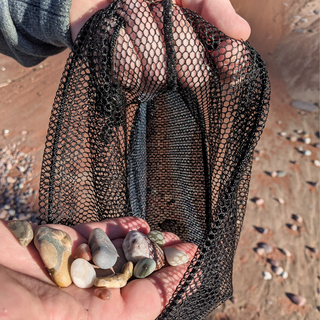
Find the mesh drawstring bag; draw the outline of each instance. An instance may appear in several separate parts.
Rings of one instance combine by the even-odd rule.
[[[135,216],[145,219],[152,229],[173,232],[183,240],[198,245],[198,250],[170,300],[158,319],[204,319],[214,308],[232,296],[232,277],[233,261],[245,213],[254,149],[260,137],[267,117],[270,92],[268,75],[261,57],[248,43],[229,38],[194,12],[172,4],[170,0],[157,1],[115,0],[105,9],[99,11],[87,22],[79,33],[65,67],[55,99],[46,140],[41,175],[39,201],[41,219],[46,222],[73,225],[116,217]]]

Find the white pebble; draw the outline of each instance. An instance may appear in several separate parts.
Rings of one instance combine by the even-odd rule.
[[[7,177],[6,181],[7,181],[8,184],[11,184],[15,183],[16,179],[11,177]]]
[[[263,278],[266,280],[271,280],[272,278],[272,274],[270,272],[266,271],[261,274],[263,274]]]
[[[4,129],[3,132],[4,136],[5,135],[9,134],[10,131],[8,129]]]
[[[10,209],[9,211],[8,209],[8,212],[10,216],[14,216],[16,212],[14,209]]]
[[[96,278],[96,273],[94,269],[91,264],[84,259],[80,258],[78,258],[72,262],[70,271],[71,275],[71,277],[75,285],[80,288],[88,288],[92,287],[94,282]]]
[[[310,144],[311,142],[311,138],[307,137],[305,138],[303,139],[305,140],[303,140],[305,144]]]
[[[265,199],[260,198],[256,199],[255,204],[259,205],[259,206],[264,204],[264,200]]]
[[[309,150],[305,150],[304,153],[305,156],[311,156],[312,152]]]
[[[283,137],[287,136],[287,132],[282,132],[279,134]]]
[[[280,198],[278,198],[278,200],[280,204],[284,204],[285,203],[284,199]]]
[[[281,267],[272,266],[273,273],[274,271],[276,274],[277,275],[281,275],[284,271],[285,270]]]
[[[314,159],[314,165],[318,167],[320,167],[320,161],[316,159],[315,161]]]
[[[281,274],[281,275],[283,279],[287,279],[288,277],[288,272],[287,271],[283,271]]]
[[[1,71],[5,71],[7,69],[5,67],[1,67]]]
[[[167,262],[172,266],[177,266],[185,263],[189,261],[188,255],[183,251],[175,249],[176,248],[167,247],[169,248],[165,248],[164,251],[166,258]]]

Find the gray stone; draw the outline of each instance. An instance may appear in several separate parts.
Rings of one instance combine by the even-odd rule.
[[[314,112],[318,110],[318,107],[314,104],[313,104],[299,100],[297,100],[291,103],[292,106],[298,109],[311,112]],[[297,29],[296,32],[298,32]]]
[[[149,258],[144,258],[140,260],[139,260],[137,264],[135,265],[134,270],[134,275],[135,277],[140,279],[145,278],[155,271],[156,266],[156,262],[153,259]]]
[[[88,243],[91,249],[92,259],[96,266],[102,269],[108,269],[114,266],[117,260],[117,251],[115,247],[109,238],[103,230],[99,228],[96,228],[91,231],[89,238]]]
[[[12,221],[8,222],[7,226],[17,239],[22,246],[28,246],[29,244],[33,239],[33,230],[29,222],[25,221],[15,220],[16,221]]]

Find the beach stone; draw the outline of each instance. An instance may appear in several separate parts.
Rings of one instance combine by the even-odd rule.
[[[155,243],[156,243],[161,247],[163,247],[165,244],[165,238],[162,232],[155,230],[151,231],[147,235],[149,239]]]
[[[282,267],[278,266],[273,266],[271,267],[273,272],[277,275],[281,275],[284,271],[284,269]]]
[[[314,104],[309,103],[304,101],[299,100],[295,100],[291,105],[296,108],[305,111],[314,112],[318,110],[318,107]],[[296,30],[298,30],[297,28]]]
[[[313,161],[315,166],[320,167],[320,161],[316,159],[316,160]]]
[[[85,243],[81,243],[76,249],[73,254],[73,259],[77,259],[81,258],[87,261],[90,261],[92,259],[90,247]]]
[[[94,291],[94,295],[100,299],[103,300],[109,300],[111,297],[111,291],[107,288],[102,287],[100,288],[96,288]]]
[[[278,172],[277,170],[277,177],[281,177],[279,178],[286,176],[286,172],[284,171],[279,170]]]
[[[295,136],[290,136],[289,140],[292,142],[296,142],[297,141],[297,137]]]
[[[272,246],[269,245],[269,244],[261,242],[262,243],[258,243],[257,246],[264,249],[266,253],[271,253],[273,251]]]
[[[279,247],[279,249],[282,253],[288,257],[290,257],[292,254],[289,250],[285,248],[281,248],[281,250]]]
[[[287,279],[288,277],[288,272],[287,271],[283,271],[281,274],[281,275],[283,279]]]
[[[45,265],[51,277],[56,284],[60,287],[68,287],[72,282],[70,271],[70,267],[72,262],[71,251],[71,247],[72,245],[70,236],[66,232],[46,227],[39,227],[35,232],[34,239],[34,243],[40,254],[41,258]]]
[[[271,266],[278,267],[280,266],[280,264],[278,260],[271,259],[267,259],[267,262],[270,263]]]
[[[260,206],[264,204],[264,199],[260,198],[259,198],[255,200],[255,204],[259,205]]]
[[[8,222],[7,226],[13,234],[17,239],[21,245],[25,247],[28,246],[33,239],[33,230],[29,222],[25,221],[15,220],[16,221],[12,221]]]
[[[120,288],[124,287],[127,283],[128,280],[132,277],[133,273],[133,263],[129,260],[123,267],[123,271],[124,272],[111,275],[104,277],[97,277],[94,282],[94,286],[98,287],[115,288]]]
[[[172,266],[177,266],[185,263],[189,261],[189,257],[188,256],[184,251],[176,249],[171,247],[168,247],[164,249],[164,251],[166,258],[167,262]]]
[[[262,274],[264,279],[267,280],[271,280],[272,278],[272,274],[270,272],[266,271],[265,270]]]
[[[310,144],[311,142],[311,138],[309,137],[307,137],[303,139],[303,142],[306,144]]]
[[[293,220],[298,221],[296,222],[302,223],[303,221],[303,219],[301,215],[297,214],[292,214],[292,216],[291,216]]]
[[[305,150],[304,153],[305,156],[311,156],[312,152],[309,150]]]
[[[151,274],[152,273],[153,273],[156,267],[156,262],[152,259],[148,258],[144,258],[140,260],[139,260],[137,264],[135,265],[134,270],[134,276],[137,278],[141,278],[139,279],[145,278]]]
[[[96,278],[96,273],[93,267],[89,262],[84,259],[80,258],[78,258],[72,262],[70,271],[73,282],[77,287],[82,288],[88,288],[92,287],[94,282]]]
[[[156,270],[160,269],[165,263],[164,253],[160,246],[153,242],[144,234],[135,230],[131,230],[126,236],[123,242],[122,246],[126,259],[135,263],[144,258],[150,258],[156,261]]]
[[[303,306],[306,302],[306,298],[302,297],[302,296],[290,293],[286,293],[287,297],[295,304],[301,306]]]
[[[261,256],[265,254],[266,252],[264,248],[260,247],[254,249],[256,253],[260,255]]]
[[[91,250],[92,259],[95,265],[102,269],[108,269],[114,266],[117,260],[117,251],[115,247],[109,238],[103,230],[99,228],[96,228],[91,231],[88,242],[89,246]]]

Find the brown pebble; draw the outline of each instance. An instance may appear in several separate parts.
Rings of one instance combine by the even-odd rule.
[[[96,288],[94,291],[95,296],[99,298],[100,299],[105,300],[109,300],[111,297],[111,291],[107,288]]]
[[[29,222],[25,221],[17,220],[12,221],[8,222],[7,226],[13,234],[17,239],[21,245],[25,247],[29,245],[33,238],[33,230]]]
[[[76,249],[73,254],[73,258],[76,259],[81,258],[87,261],[90,261],[92,259],[90,247],[85,243],[81,243]]]

